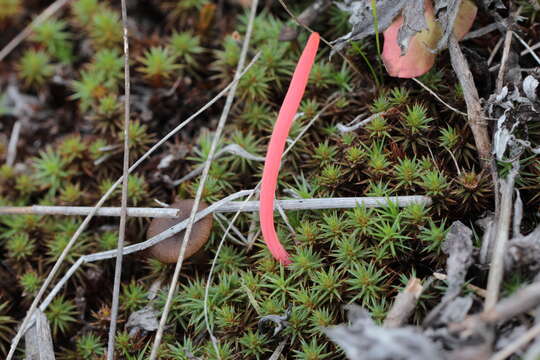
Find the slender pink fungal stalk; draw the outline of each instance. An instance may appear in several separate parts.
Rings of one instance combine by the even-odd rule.
[[[306,46],[298,62],[286,95],[278,115],[268,147],[263,173],[260,196],[260,221],[263,237],[272,255],[281,263],[285,265],[290,264],[289,255],[280,242],[276,234],[273,215],[276,186],[283,153],[287,137],[294,118],[298,109],[306,87],[311,69],[314,62],[318,47],[320,38],[318,33],[314,32],[310,36]]]

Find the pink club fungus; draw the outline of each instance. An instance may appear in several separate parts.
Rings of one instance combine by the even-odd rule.
[[[280,110],[269,143],[263,172],[260,196],[260,212],[259,212],[262,235],[272,255],[281,263],[285,265],[290,264],[289,255],[280,242],[276,234],[273,217],[275,193],[282,156],[289,131],[298,109],[306,87],[311,69],[315,59],[320,39],[319,34],[314,32],[310,36],[296,67],[291,82]]]

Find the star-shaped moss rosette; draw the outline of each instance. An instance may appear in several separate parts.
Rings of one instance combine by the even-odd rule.
[[[402,78],[410,78],[420,76],[429,71],[434,63],[437,52],[445,48],[449,39],[453,34],[459,41],[467,34],[473,23],[478,9],[471,0],[381,0],[373,1],[367,0],[349,1],[337,4],[339,8],[351,14],[349,21],[353,27],[350,33],[338,39],[334,43],[337,49],[341,49],[350,41],[359,40],[368,36],[382,32],[384,36],[384,44],[382,54],[382,58],[389,75]]]

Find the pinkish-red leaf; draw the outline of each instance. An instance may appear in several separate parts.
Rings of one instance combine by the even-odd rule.
[[[398,32],[404,21],[403,16],[397,17],[394,21],[384,32],[384,43],[382,57],[387,71],[391,76],[403,78],[410,78],[422,75],[430,70],[434,63],[436,54],[431,51],[436,45],[441,36],[441,32],[440,27],[435,20],[433,8],[430,0],[425,0],[425,16],[428,28],[418,33],[411,38],[408,49],[405,55],[401,55],[401,50],[398,43]]]

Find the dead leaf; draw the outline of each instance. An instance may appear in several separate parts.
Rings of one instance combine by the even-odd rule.
[[[126,324],[126,328],[130,330],[129,331],[130,337],[142,330],[150,332],[157,330],[158,326],[158,321],[159,311],[158,311],[148,306],[140,310],[131,313]]]
[[[374,324],[367,311],[356,305],[348,305],[350,326],[344,324],[333,327],[323,329],[326,335],[343,349],[348,359],[355,360],[385,360],[389,359],[396,360],[406,360],[410,359],[423,360],[432,360],[443,359],[436,346],[416,328],[411,327],[387,329]]]
[[[457,296],[461,291],[462,286],[465,281],[465,277],[468,270],[473,261],[472,256],[473,247],[472,240],[472,231],[460,221],[455,221],[451,226],[442,247],[443,252],[448,255],[447,264],[447,279],[448,287],[443,299],[448,299]]]

